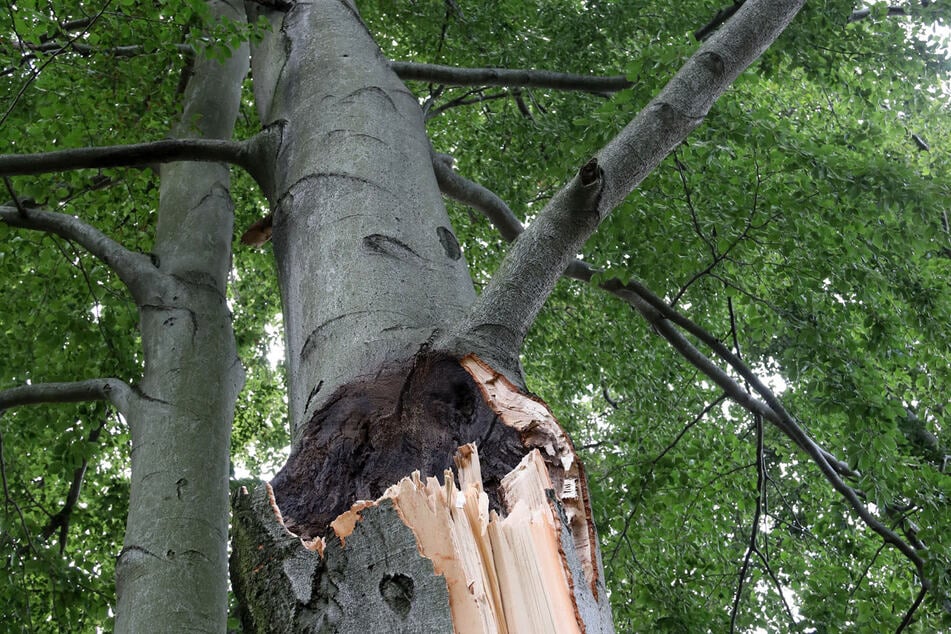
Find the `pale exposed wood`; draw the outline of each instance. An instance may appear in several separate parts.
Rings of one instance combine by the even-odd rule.
[[[431,476],[424,481],[417,472],[390,487],[378,501],[359,501],[330,524],[342,546],[361,519],[361,512],[388,499],[415,536],[419,552],[433,563],[434,572],[445,577],[455,633],[460,634],[508,634],[542,632],[557,634],[575,634],[583,631],[562,546],[562,519],[549,497],[552,486],[548,466],[537,448],[526,455],[517,468],[503,479],[502,487],[508,507],[506,518],[489,511],[488,498],[482,487],[478,451],[472,443],[459,448],[455,456],[460,482],[458,487],[452,471],[445,471],[443,484]],[[323,554],[325,540],[318,538],[304,545]],[[270,500],[276,519],[282,520],[272,496]]]
[[[466,499],[456,488],[451,472],[447,472],[442,487],[434,477],[423,483],[416,472],[412,478],[404,478],[383,496],[391,498],[400,516],[416,536],[420,553],[432,561],[435,571],[445,577],[449,593],[450,607],[456,632],[460,634],[496,633],[507,631],[498,627],[499,618],[494,613],[493,602],[488,596],[484,577],[480,571],[483,562],[472,555],[480,550],[472,543],[474,535],[462,522],[457,522],[453,512],[465,504]]]
[[[332,529],[340,540],[342,545],[346,545],[346,537],[351,534],[357,522],[361,519],[360,511],[376,504],[372,501],[361,500],[354,503],[349,510],[336,518],[331,524]]]
[[[580,632],[579,620],[560,540],[561,523],[546,496],[552,485],[544,462],[538,450],[534,450],[522,460],[519,466],[504,478],[502,485],[507,499],[511,504],[508,516],[500,521],[496,516],[487,526],[505,607],[506,622],[512,632],[547,632],[568,634]]]
[[[358,501],[329,525],[343,548],[367,510],[389,500],[403,523],[412,530],[420,554],[432,562],[435,573],[445,578],[454,630],[457,634],[573,634],[585,631],[583,613],[598,602],[598,563],[584,474],[570,441],[543,402],[520,392],[508,380],[471,354],[460,362],[502,423],[516,430],[527,453],[516,468],[505,476],[498,490],[503,513],[489,511],[489,499],[483,487],[478,451],[473,443],[459,447],[454,457],[457,476],[447,469],[441,483],[434,476],[423,479],[418,471],[394,484],[377,501]],[[323,555],[332,535],[306,542],[304,546]],[[272,509],[279,522],[282,516],[269,490]]]
[[[595,534],[584,471],[571,442],[545,404],[539,399],[527,396],[519,391],[510,381],[473,355],[468,355],[460,362],[480,387],[487,401],[504,423],[518,430],[526,447],[538,449],[543,457],[557,498],[561,504],[571,529],[573,543],[593,597],[598,601],[598,571]],[[511,501],[507,501],[510,511],[512,507]]]

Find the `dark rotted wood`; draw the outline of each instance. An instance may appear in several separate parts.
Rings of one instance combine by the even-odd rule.
[[[484,485],[492,507],[499,510],[497,489],[502,477],[514,468],[527,452],[516,431],[502,423],[486,403],[469,374],[452,357],[436,353],[423,353],[403,363],[380,369],[373,378],[355,382],[340,388],[306,425],[284,468],[270,481],[287,527],[305,539],[327,534],[330,522],[360,499],[377,499],[388,487],[418,469],[423,476],[441,476],[452,464],[452,457],[457,447],[472,441],[478,446]]]

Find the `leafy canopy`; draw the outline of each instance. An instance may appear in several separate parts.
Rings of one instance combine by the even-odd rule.
[[[908,8],[917,15],[890,18],[881,4],[865,19],[849,23],[852,2],[810,2],[783,38],[717,103],[705,123],[641,185],[586,246],[583,257],[613,276],[639,279],[727,344],[780,391],[785,404],[823,445],[863,475],[856,485],[886,524],[910,530],[928,547],[926,565],[934,587],[917,613],[919,632],[951,627],[951,535],[948,395],[951,391],[951,270],[948,60],[933,24],[947,24],[947,5]],[[626,304],[580,283],[564,281],[553,294],[522,352],[529,386],[552,406],[586,460],[618,631],[673,632],[726,631],[734,614],[739,630],[800,631],[868,632],[895,629],[918,592],[913,566],[858,521],[809,461],[786,438],[736,406],[657,336]],[[614,95],[409,84],[429,110],[428,129],[437,150],[455,155],[457,170],[496,192],[528,222],[565,179],[639,110],[697,47],[691,35],[720,9],[716,2],[650,3],[564,0],[394,3],[378,0],[359,4],[387,57],[472,67],[541,68],[566,72],[627,75],[634,87]],[[182,72],[189,65],[181,43],[215,56],[259,27],[225,26],[210,40],[199,39],[203,2],[16,1],[4,22],[0,60],[0,145],[20,153],[164,138],[178,113]],[[9,410],[0,420],[4,504],[0,545],[9,572],[0,579],[0,621],[31,632],[109,628],[114,572],[127,507],[128,435],[122,421],[100,404]],[[104,376],[134,381],[142,370],[134,305],[108,270],[68,240],[0,227],[2,386]],[[249,378],[238,404],[233,440],[233,462],[254,474],[275,469],[287,444],[281,374],[269,361],[280,306],[268,251],[237,249],[230,295],[238,340]],[[132,248],[149,251],[157,204],[157,178],[152,172],[117,169],[12,179],[17,195],[81,217]],[[506,247],[484,219],[452,203],[450,211],[478,287],[488,281]],[[247,226],[266,206],[248,177],[235,170],[236,225]],[[64,541],[54,521],[81,469],[84,483]],[[249,94],[237,135],[247,139],[257,128]],[[64,22],[93,17],[88,26],[63,30]],[[140,46],[130,57],[115,55],[116,46]],[[30,53],[25,46],[47,42],[60,46]]]

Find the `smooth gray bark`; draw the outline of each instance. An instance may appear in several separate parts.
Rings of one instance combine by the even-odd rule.
[[[104,378],[64,383],[45,383],[25,385],[0,391],[0,413],[7,408],[30,404],[76,402],[99,400],[106,400],[113,404],[120,413],[127,415],[131,405],[137,397],[125,382],[112,378]]]
[[[253,52],[252,66],[258,110],[264,125],[281,131],[268,162],[273,172],[274,248],[282,297],[286,344],[289,407],[292,431],[298,431],[323,400],[339,386],[392,360],[409,358],[440,329],[459,317],[476,297],[465,262],[452,231],[434,176],[419,103],[393,72],[351,4],[334,0],[296,4],[287,12],[269,12],[274,29]]]
[[[238,360],[225,293],[232,237],[232,212],[227,165],[211,163],[173,163],[162,167],[158,230],[154,250],[157,269],[150,284],[137,297],[146,370],[139,388],[143,396],[127,415],[132,437],[131,494],[124,546],[117,562],[116,632],[221,632],[227,617],[228,477],[231,422],[235,400],[243,381],[243,370]],[[247,47],[240,48],[223,64],[207,59],[196,60],[195,73],[186,91],[184,115],[174,135],[230,139],[237,112],[241,82],[247,71]],[[223,2],[212,2],[212,15],[243,20],[243,13]]]
[[[389,65],[404,80],[414,80],[459,86],[497,86],[523,88],[544,88],[602,93],[611,93],[628,88],[633,85],[624,75],[606,77],[537,70],[486,68],[462,68],[433,64],[393,61]]]

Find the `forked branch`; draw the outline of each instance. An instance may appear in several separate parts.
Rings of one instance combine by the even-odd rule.
[[[558,193],[513,245],[496,273],[465,319],[455,326],[446,343],[447,347],[478,350],[483,357],[504,362],[499,366],[515,374],[511,356],[517,353],[527,331],[567,265],[598,226],[661,161],[701,123],[717,98],[779,36],[801,7],[805,0],[752,0],[745,3],[727,23],[698,49],[666,87]]]

